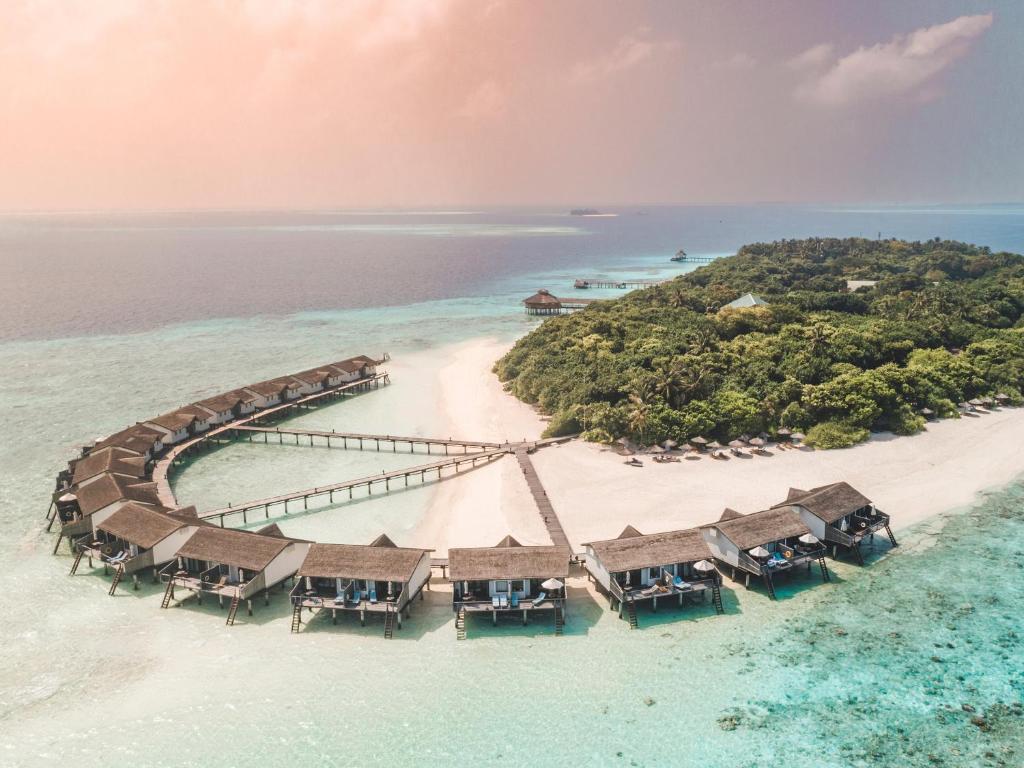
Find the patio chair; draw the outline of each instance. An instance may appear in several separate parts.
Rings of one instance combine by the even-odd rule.
[[[681,591],[689,590],[691,587],[691,585],[678,576],[673,580],[673,584],[675,588]]]
[[[369,601],[372,605],[377,603],[377,596],[375,590],[369,590]]]
[[[519,604],[519,597],[517,593],[512,593],[510,600],[512,609],[518,608]]]
[[[492,597],[492,606],[495,610],[496,609],[500,607],[500,603],[499,596],[495,595],[493,596]]]
[[[354,605],[358,605],[361,603],[362,599],[361,591],[353,587],[351,600]]]
[[[547,596],[546,592],[542,591],[537,596],[535,599],[531,601],[533,606],[536,607],[542,604],[546,600]]]

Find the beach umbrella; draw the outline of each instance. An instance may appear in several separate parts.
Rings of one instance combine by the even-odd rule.
[[[933,415],[934,411],[927,407],[925,407],[919,410],[921,414],[926,416]]]
[[[798,540],[802,543],[810,545],[820,543],[819,539],[810,533],[806,533],[808,534],[801,535]]]
[[[969,400],[968,403],[973,406],[978,406],[983,405],[983,403],[980,399],[976,398]]]
[[[652,444],[648,449],[648,453],[664,453],[665,449],[660,446],[656,444]]]
[[[1007,400],[1010,399],[1008,395],[1004,393],[998,393],[995,397],[996,400],[1001,401]]]
[[[690,442],[699,445],[705,445],[709,442],[707,439],[701,436],[698,436],[691,439]]]
[[[729,447],[736,448],[740,448],[746,445],[742,440],[737,439],[729,442]]]
[[[780,427],[776,432],[777,435],[784,436],[789,436],[793,433],[786,427]]]
[[[712,442],[708,444],[708,448],[713,449],[715,450],[720,449],[723,447],[718,441],[712,441]]]
[[[65,493],[59,497],[58,501],[63,503],[72,502],[76,500],[76,496],[71,493]]]
[[[668,439],[662,442],[662,447],[666,450],[670,450],[676,448],[678,445],[677,441],[672,440]]]
[[[748,443],[750,439],[750,435],[746,434],[742,434],[744,435],[740,435],[738,439],[744,443]]]
[[[765,445],[765,440],[759,437],[756,437],[749,440],[749,444],[757,447],[761,447]]]
[[[558,590],[564,586],[562,582],[555,578],[551,578],[541,583],[541,587],[546,590],[551,591]]]
[[[700,560],[693,565],[694,570],[702,572],[708,572],[713,571],[715,567],[712,563],[707,560]]]
[[[805,435],[804,434],[799,432],[796,432],[791,435],[791,439],[799,441],[801,441],[805,439]]]
[[[993,404],[993,400],[989,397],[986,396],[985,398],[982,398],[982,404],[988,406],[992,404]]]
[[[762,546],[758,546],[754,548],[747,551],[752,556],[757,558],[761,558],[768,557],[770,553]]]

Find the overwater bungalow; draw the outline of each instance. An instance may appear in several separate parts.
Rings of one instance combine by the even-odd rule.
[[[190,404],[146,421],[145,426],[162,430],[165,434],[164,442],[169,444],[180,442],[190,436],[207,431],[215,422],[216,415],[214,411],[196,404]]]
[[[711,562],[712,554],[698,528],[643,535],[634,526],[627,526],[617,538],[585,544],[585,567],[592,578],[607,595],[613,608],[618,610],[620,618],[625,613],[632,628],[637,626],[636,609],[637,603],[648,603],[656,611],[660,600],[664,602],[674,601],[680,606],[695,599],[703,602],[709,594],[717,613],[722,613],[719,575]]]
[[[73,464],[70,485],[80,485],[97,476],[107,472],[130,478],[138,479],[145,476],[147,461],[144,455],[128,449],[117,447],[105,447],[98,450],[94,449],[86,456],[76,460]]]
[[[166,431],[141,423],[127,428],[98,441],[87,450],[83,450],[84,455],[101,450],[108,447],[118,447],[133,451],[145,457],[148,462],[163,450],[166,443],[165,437]]]
[[[298,572],[296,583],[291,593],[293,608],[292,632],[298,631],[301,623],[302,610],[319,611],[330,610],[333,623],[337,623],[338,612],[358,613],[361,623],[365,625],[367,614],[379,614],[384,617],[384,637],[391,638],[395,623],[401,629],[403,613],[407,618],[411,601],[422,593],[430,578],[430,550],[399,547],[383,534],[368,545],[328,544],[313,543]]]
[[[565,579],[568,575],[570,553],[566,548],[554,546],[523,546],[511,536],[507,536],[494,547],[449,549],[449,577],[453,584],[453,608],[457,615],[456,627],[459,638],[465,637],[467,614],[489,614],[496,625],[499,614],[514,615],[520,612],[524,626],[531,612],[548,609],[554,612],[555,632],[561,634],[565,613]]]
[[[252,615],[254,597],[262,592],[265,602],[269,602],[268,590],[295,575],[305,558],[311,543],[282,536],[276,525],[256,532],[207,526],[198,527],[176,551],[174,559],[160,571],[160,577],[167,585],[161,607],[166,609],[175,598],[175,588],[185,589],[195,594],[201,604],[203,594],[215,594],[223,607],[225,597],[229,599],[228,625],[233,624],[238,607],[245,600],[248,614]]]
[[[138,590],[138,578],[141,571],[151,567],[154,582],[158,581],[159,567],[171,561],[180,548],[202,523],[197,517],[195,508],[169,509],[128,502],[95,526],[95,535],[81,538],[76,545],[77,554],[70,574],[75,574],[83,558],[87,558],[90,569],[97,560],[105,569],[112,568],[115,574],[108,593],[113,596],[121,579],[128,575],[132,577],[134,588]]]
[[[249,385],[243,389],[256,396],[255,405],[255,409],[262,409],[278,405],[284,401],[291,382],[280,379],[274,379]]]
[[[159,506],[156,484],[109,472],[105,472],[71,488],[57,499],[56,506],[61,528],[54,552],[64,536],[70,541],[77,537],[91,535],[97,525],[130,501],[153,506]]]
[[[340,373],[341,383],[350,383],[374,374],[376,369],[376,361],[367,358],[361,357],[359,358],[352,358],[332,363],[331,367]]]
[[[751,575],[762,578],[771,599],[776,599],[774,580],[781,575],[795,572],[801,566],[806,565],[808,573],[816,560],[824,582],[831,579],[824,559],[826,552],[824,544],[814,535],[795,510],[785,507],[743,515],[731,509],[726,510],[718,522],[699,528],[717,563],[730,568],[733,579],[737,579],[741,571],[745,576],[745,583],[749,588]]]
[[[217,425],[229,422],[244,414],[251,413],[255,410],[255,402],[259,397],[242,389],[236,389],[198,401],[194,404],[213,412],[214,416],[211,423]]]
[[[789,507],[795,510],[816,537],[832,548],[832,555],[836,556],[839,548],[853,553],[860,564],[864,562],[860,544],[865,539],[873,540],[876,532],[884,531],[893,547],[898,546],[891,529],[890,517],[876,508],[868,498],[844,481],[814,488],[809,491],[791,488],[785,502],[778,503],[775,508]]]
[[[294,378],[298,379],[303,385],[301,391],[304,395],[321,391],[330,384],[328,384],[331,373],[326,367],[322,369],[313,369],[294,374]]]

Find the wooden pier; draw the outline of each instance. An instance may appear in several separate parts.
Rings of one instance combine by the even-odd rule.
[[[669,281],[665,279],[636,279],[616,280],[605,278],[579,278],[574,281],[574,288],[579,289],[587,289],[591,288],[604,289],[634,289],[654,286]]]
[[[309,440],[305,444],[311,446],[318,444],[328,447],[353,448],[360,450],[367,448],[379,451],[390,446],[392,452],[398,452],[400,446],[406,446],[409,453],[417,453],[417,447],[425,448],[425,454],[431,454],[434,447],[438,448],[447,456],[452,449],[461,449],[462,454],[468,454],[470,450],[479,451],[501,448],[500,443],[464,440],[353,433],[344,433],[333,431],[301,428],[275,427],[264,427],[248,425],[234,425],[231,430],[233,439],[247,437],[251,443],[257,435],[263,434],[263,443],[275,442],[282,445],[285,441],[285,437],[294,438],[294,444],[299,445],[301,440]],[[271,436],[277,434],[277,439],[272,441]]]
[[[515,448],[514,452],[525,477],[533,498],[554,545],[564,547],[570,551],[570,545],[566,535],[530,458],[529,451],[525,445],[520,445]]]
[[[373,376],[291,400],[203,432],[173,447],[153,465],[152,479],[157,485],[157,493],[161,504],[168,507],[178,507],[177,502],[170,487],[169,477],[173,467],[186,457],[211,444],[232,439],[231,432],[245,426],[255,425],[265,421],[273,421],[291,415],[296,411],[316,406],[322,402],[353,396],[390,382],[389,373],[383,372]]]
[[[476,467],[479,461],[486,464],[507,454],[508,448],[496,449],[452,457],[439,461],[327,485],[245,502],[207,511],[199,514],[200,519],[218,521],[221,527],[225,527],[225,518],[232,515],[240,515],[243,526],[248,523],[252,513],[262,510],[263,520],[270,519],[271,507],[281,505],[280,515],[289,515],[288,502],[302,501],[302,511],[309,510],[309,499],[326,497],[326,504],[334,504],[336,494],[341,494],[344,500],[353,499],[355,490],[365,488],[368,494],[372,496],[374,487],[382,485],[385,493],[391,490],[392,482],[402,481],[402,487],[408,487],[410,479],[419,479],[422,485],[432,479],[440,480],[455,476],[464,466]],[[447,468],[455,471],[446,477],[442,474]]]

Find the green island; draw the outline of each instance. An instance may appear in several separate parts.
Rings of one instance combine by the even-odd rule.
[[[736,253],[660,285],[589,305],[584,311],[550,318],[518,342],[494,367],[510,393],[551,415],[547,436],[581,433],[590,441],[609,442],[625,437],[643,445],[704,435],[727,441],[743,434],[772,433],[783,427],[806,432],[806,443],[819,448],[847,447],[867,439],[872,430],[911,434],[924,428],[925,416],[958,417],[963,401],[1000,395],[1002,400],[1020,404],[1024,371],[1024,257],[958,242],[812,238],[746,245]],[[736,309],[726,305],[749,293],[766,302]]]

